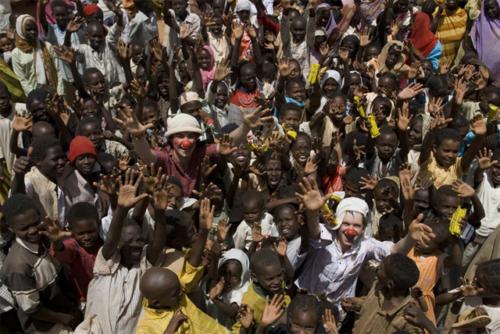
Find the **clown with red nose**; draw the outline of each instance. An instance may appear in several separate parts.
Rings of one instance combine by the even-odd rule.
[[[340,247],[344,252],[352,247],[362,234],[365,226],[365,218],[369,210],[367,203],[362,199],[355,197],[350,197],[342,200],[337,207],[335,218],[338,224],[332,229],[337,230],[337,238]]]

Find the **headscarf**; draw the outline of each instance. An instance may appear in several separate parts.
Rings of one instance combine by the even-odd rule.
[[[335,230],[339,229],[347,212],[355,212],[359,214],[364,218],[368,214],[369,210],[367,203],[362,199],[355,197],[348,197],[340,201],[337,207],[335,217],[337,224],[331,228]]]
[[[408,66],[405,63],[406,59],[403,53],[400,53],[399,58],[397,62],[392,69],[387,68],[386,63],[385,65],[389,50],[393,45],[398,45],[402,50],[404,47],[403,43],[397,40],[394,40],[386,43],[378,57],[379,69],[379,73],[390,72],[398,75],[402,72],[407,70]]]
[[[220,269],[224,263],[230,260],[236,260],[240,263],[242,268],[241,281],[239,285],[235,287],[230,291],[225,294],[224,298],[227,302],[231,303],[235,302],[239,305],[241,302],[243,295],[247,290],[250,282],[250,262],[248,256],[240,249],[233,248],[223,253],[218,263],[218,268]]]
[[[327,80],[332,79],[333,79],[336,81],[340,89],[342,86],[342,78],[339,72],[335,70],[329,70],[327,71],[326,71],[320,83],[320,87],[323,88],[327,81]]]
[[[385,10],[385,0],[373,0],[375,1],[367,0],[362,0],[360,4],[359,8],[364,18],[370,23],[376,21],[378,16]]]
[[[23,14],[18,17],[16,21],[16,31],[15,46],[24,53],[33,53],[33,60],[34,80],[38,83],[46,83],[54,89],[57,89],[57,73],[51,56],[48,49],[45,44],[46,43],[37,39],[35,47],[28,42],[26,38],[26,26],[29,22],[33,22],[36,27],[36,20],[31,15]]]
[[[205,70],[200,67],[200,71],[202,78],[202,80],[204,91],[209,83],[213,80],[214,76],[215,69],[214,62],[215,64],[214,58],[214,54],[210,46],[206,45],[205,45],[201,48],[209,53],[211,59],[209,69]]]
[[[438,39],[430,29],[431,21],[429,15],[422,12],[416,14],[412,29],[408,39],[418,50],[424,57],[427,57],[435,47],[438,41]]]
[[[491,19],[485,15],[484,8],[484,1],[482,1],[481,12],[478,18],[474,22],[471,32],[471,39],[479,57],[492,73],[497,84],[500,82],[500,18]],[[497,0],[497,4],[500,6],[500,0]]]
[[[325,27],[323,27],[328,35],[330,34],[337,25],[335,20],[333,11],[331,10],[330,9],[329,14],[330,14],[329,19]],[[316,9],[316,14],[318,14],[321,9],[324,8],[328,8],[331,6],[330,5],[326,3],[321,3],[323,4],[319,4]]]

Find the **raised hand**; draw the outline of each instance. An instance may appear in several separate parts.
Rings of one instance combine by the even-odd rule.
[[[290,60],[288,58],[284,57],[279,61],[278,67],[280,75],[280,76],[285,77],[285,78],[289,76],[292,70],[292,68],[290,64]]]
[[[129,164],[131,159],[129,155],[123,155],[120,159],[118,163],[119,170],[123,172],[126,172],[129,168]]]
[[[200,230],[206,230],[208,231],[212,229],[213,218],[215,209],[215,206],[211,205],[210,200],[211,199],[205,198],[203,200],[202,198],[200,205],[199,222]]]
[[[287,248],[288,245],[287,242],[285,238],[281,237],[278,241],[273,243],[273,247],[276,253],[282,257],[286,256]]]
[[[266,305],[264,309],[260,323],[264,327],[269,326],[279,319],[283,315],[284,311],[284,299],[283,295],[274,294],[274,295],[271,301],[269,301],[269,296],[266,296]]]
[[[257,36],[257,32],[255,28],[252,24],[248,24],[245,26],[245,30],[249,36],[253,39],[255,39]]]
[[[64,100],[62,96],[56,94],[51,98],[47,98],[46,100],[47,112],[51,114],[53,116],[58,117],[63,121],[66,126],[68,122],[70,117],[70,115],[69,111],[66,107],[65,101]]]
[[[48,238],[52,243],[56,243],[60,242],[65,238],[71,237],[72,233],[67,231],[63,231],[60,227],[57,221],[50,219],[47,215],[41,224],[42,230],[39,231],[39,234],[44,236]]]
[[[55,46],[53,47],[55,54],[55,58],[60,59],[69,64],[71,64],[75,63],[76,59],[74,50],[70,47],[62,46]]]
[[[222,276],[215,286],[212,287],[209,292],[209,298],[212,300],[216,299],[223,291],[225,283],[225,280],[223,276]]]
[[[300,199],[304,206],[308,211],[315,211],[320,209],[326,202],[330,196],[330,195],[322,196],[318,188],[317,184],[315,180],[310,180],[304,177],[302,181],[298,184],[303,194],[297,193],[294,194]]]
[[[411,180],[413,176],[411,169],[411,166],[407,163],[405,163],[400,166],[399,175],[403,196],[406,200],[410,200],[412,199],[414,194],[414,190],[411,183]]]
[[[224,134],[223,138],[222,139],[218,144],[218,151],[220,155],[225,156],[226,156],[232,153],[237,150],[237,147],[232,145],[232,139],[228,134]]]
[[[377,185],[378,183],[378,179],[377,175],[371,175],[371,176],[366,178],[362,176],[359,182],[362,186],[359,188],[362,190],[369,190],[373,191]]]
[[[497,164],[498,162],[497,160],[491,161],[492,151],[487,149],[485,146],[483,149],[478,152],[477,158],[479,167],[481,170],[485,170],[490,168],[493,164]]]
[[[262,234],[261,230],[261,226],[259,222],[254,222],[252,225],[251,231],[252,233],[252,241],[256,243],[259,243],[263,241],[264,240],[264,236]]]
[[[117,53],[120,59],[124,61],[126,61],[130,59],[132,55],[132,47],[126,43],[124,42],[122,38],[119,38],[117,46]]]
[[[66,31],[69,33],[72,33],[78,31],[85,22],[86,21],[84,17],[79,16],[75,16],[75,17],[73,20],[69,21],[66,27]]]
[[[335,317],[333,315],[331,310],[327,308],[322,316],[322,320],[324,328],[327,334],[338,334],[338,329],[336,323]]]
[[[139,168],[143,175],[143,187],[146,193],[151,194],[152,194],[156,187],[155,186],[159,184],[161,180],[162,168],[163,167],[159,167],[156,171],[155,165],[154,163],[150,163],[149,167],[145,165],[141,165]]]
[[[135,136],[139,136],[144,134],[148,128],[154,127],[152,123],[144,125],[140,123],[132,109],[125,104],[118,108],[118,114],[120,118],[113,117],[113,120],[123,128],[127,130],[131,135]]]
[[[359,312],[364,301],[364,299],[363,298],[353,297],[344,297],[341,302],[341,305],[343,309],[347,312],[353,311],[354,312]]]
[[[413,241],[422,244],[428,244],[429,241],[437,236],[432,232],[432,228],[422,223],[423,219],[424,219],[424,215],[422,213],[417,216],[417,218],[413,220],[409,227],[409,232],[408,234]]]
[[[216,169],[217,165],[218,164],[211,164],[210,162],[210,158],[207,154],[203,159],[201,165],[202,176],[203,180],[206,180],[213,172]]]
[[[118,192],[117,204],[122,207],[127,208],[131,208],[141,200],[149,196],[145,193],[144,193],[137,196],[136,194],[139,185],[143,178],[143,174],[135,170],[129,169],[125,174],[124,181],[120,178],[119,182],[120,186]]]
[[[211,200],[217,197],[221,198],[222,194],[222,191],[218,186],[213,183],[209,183],[208,186],[204,187],[202,191],[200,192],[193,190],[193,194],[199,198],[200,199],[207,198]]]
[[[273,117],[271,116],[263,116],[267,114],[272,110],[268,108],[263,109],[263,108],[259,106],[255,110],[248,114],[240,107],[240,112],[242,116],[244,124],[248,126],[249,128],[253,129],[257,127],[264,126],[266,122],[272,121]]]
[[[163,50],[162,46],[159,41],[159,39],[160,38],[156,37],[152,39],[151,39],[149,43],[150,48],[151,52],[159,62],[160,61],[163,59]]]
[[[435,116],[434,120],[432,121],[431,122],[429,126],[429,131],[437,129],[442,129],[446,127],[453,119],[451,118],[447,118],[445,119],[444,113],[441,111],[439,111]]]
[[[180,24],[179,31],[179,39],[182,40],[183,40],[190,36],[191,32],[191,30],[189,26],[186,22],[184,22]]]
[[[173,316],[169,322],[164,334],[172,334],[176,333],[178,328],[180,327],[182,323],[188,321],[189,319],[187,315],[183,314],[181,309],[179,307],[179,309],[175,311]]]
[[[361,160],[366,154],[366,146],[364,145],[357,145],[357,141],[358,140],[354,139],[353,146],[353,151],[355,155],[356,160]]]
[[[217,240],[220,242],[224,242],[226,239],[230,229],[232,225],[228,223],[228,219],[220,219],[217,225],[217,234],[216,232]]]
[[[130,92],[130,93],[139,98],[144,99],[147,95],[149,87],[149,81],[148,81],[144,84],[140,82],[135,78],[130,82],[129,88]]]
[[[471,130],[477,135],[485,135],[487,131],[487,128],[486,123],[482,116],[480,115],[476,115],[471,121]]]
[[[100,191],[104,192],[105,193],[111,197],[113,197],[117,195],[118,187],[119,189],[118,175],[106,175],[100,174],[99,178],[101,182],[102,183],[93,182],[93,186]]]
[[[439,114],[444,106],[444,102],[443,98],[438,98],[432,97],[429,102],[428,105],[428,111],[431,116],[434,117]]]
[[[20,132],[27,131],[31,132],[32,131],[33,121],[33,115],[29,113],[26,117],[24,112],[23,115],[16,115],[12,125],[13,130]]]
[[[464,97],[468,90],[468,85],[466,80],[462,78],[458,78],[454,83],[454,88],[455,96],[454,94],[455,103],[460,105],[463,101]]]
[[[318,164],[314,161],[316,160],[315,157],[310,157],[306,160],[306,164],[304,168],[304,173],[305,175],[309,175],[314,173],[316,172],[318,168]]]
[[[472,187],[468,184],[462,181],[457,179],[451,185],[452,189],[457,193],[460,198],[468,198],[474,196],[476,193],[473,187]]]
[[[152,194],[153,201],[153,205],[156,210],[163,211],[167,210],[170,200],[169,192],[168,177],[167,175],[163,175],[160,177],[154,177],[159,181],[155,183]],[[161,166],[158,171],[161,172]]]
[[[373,38],[371,35],[371,30],[369,26],[365,26],[359,36],[360,38],[360,47],[365,47],[370,44]]]
[[[403,100],[410,99],[414,97],[424,90],[423,85],[420,83],[411,83],[406,87],[398,94],[398,98]]]
[[[406,100],[403,104],[402,108],[398,110],[398,120],[397,125],[399,130],[402,131],[406,131],[408,128],[410,122],[413,117],[414,116],[410,114],[409,108],[409,104]]]
[[[227,77],[232,74],[232,72],[229,65],[229,62],[221,63],[223,62],[217,62],[216,67],[214,73],[214,81],[222,81]]]
[[[466,297],[477,296],[483,294],[485,291],[485,289],[477,286],[477,278],[476,278],[471,282],[467,279],[466,279],[462,277],[460,279],[462,283],[462,286],[460,287],[459,288],[462,293],[463,296]]]
[[[444,75],[448,74],[449,71],[451,67],[452,61],[453,60],[449,60],[449,61],[442,63],[438,70],[438,75]]]
[[[236,41],[236,39],[241,39],[243,35],[244,31],[244,28],[242,24],[238,22],[234,21],[233,20],[232,27],[232,35]]]
[[[242,326],[247,329],[250,328],[253,322],[254,316],[254,312],[252,308],[247,305],[241,305],[241,306],[238,312],[238,318]]]

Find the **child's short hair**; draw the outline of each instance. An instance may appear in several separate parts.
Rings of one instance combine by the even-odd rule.
[[[31,154],[31,158],[35,163],[41,161],[46,157],[47,151],[51,148],[56,147],[60,147],[60,141],[54,137],[48,136],[43,136],[41,137],[37,137],[33,140],[32,147],[33,149]]]
[[[468,128],[469,126],[469,122],[465,117],[461,115],[456,115],[450,123],[449,126],[450,128],[455,129],[458,131],[459,128],[466,127]]]
[[[439,75],[435,75],[433,76],[432,76],[428,79],[427,84],[429,91],[430,95],[435,96],[441,96],[446,94],[448,90],[448,86],[447,77]]]
[[[318,301],[316,297],[308,294],[298,294],[293,298],[288,307],[287,314],[290,321],[291,317],[295,310],[302,312],[312,312],[317,315],[318,319],[318,323],[321,318],[322,311],[320,302]]]
[[[352,167],[347,170],[346,177],[345,177],[348,182],[352,184],[358,184],[361,180],[361,178],[366,178],[370,177],[370,174],[367,169],[359,167]]]
[[[182,190],[183,188],[182,181],[181,183],[180,179],[175,176],[169,176],[167,181],[167,185],[168,184],[174,185],[178,187]]]
[[[279,114],[280,118],[284,116],[287,112],[292,111],[294,111],[298,113],[299,114],[299,118],[302,113],[302,108],[297,105],[294,103],[288,102],[290,103],[286,103],[281,106]]]
[[[403,225],[401,217],[393,213],[387,213],[382,216],[381,217],[379,221],[379,235],[381,230],[392,230],[399,233],[400,237],[402,235]]]
[[[310,136],[307,133],[303,132],[299,132],[298,131],[297,136],[294,140],[292,144],[293,146],[293,143],[298,142],[296,141],[300,138],[305,138],[308,142],[312,144],[312,140]]]
[[[76,135],[82,135],[83,127],[89,124],[95,124],[99,126],[100,128],[100,123],[98,119],[96,117],[92,116],[88,117],[87,117],[79,121],[75,133],[76,131]]]
[[[438,131],[435,138],[434,143],[438,148],[444,140],[449,140],[457,142],[461,142],[463,140],[462,139],[456,129],[449,128],[445,128]]]
[[[52,10],[57,7],[62,7],[68,10],[68,6],[64,1],[60,0],[53,0],[51,4],[50,5]]]
[[[263,208],[265,204],[265,200],[264,195],[260,192],[256,190],[251,190],[244,192],[242,196],[242,202],[245,203],[255,202],[256,201],[259,207]]]
[[[398,77],[393,73],[389,72],[384,72],[377,75],[379,81],[384,78],[387,78],[393,81],[393,88],[394,90],[397,89],[397,84],[399,81]]]
[[[292,203],[283,203],[285,204],[281,204],[274,208],[273,212],[273,216],[276,216],[282,209],[287,208],[291,209],[293,212],[297,212],[298,208],[297,206]]]
[[[486,289],[486,292],[491,294],[500,295],[500,259],[495,259],[489,261],[481,262],[476,269],[476,277],[481,276],[481,284],[487,285],[482,287]]]
[[[98,225],[99,220],[99,216],[97,210],[95,206],[87,202],[80,202],[71,206],[69,210],[66,218],[69,224],[70,228],[72,227],[75,222],[83,220],[94,220]]]
[[[381,134],[387,134],[397,136],[395,130],[391,127],[388,125],[384,125],[379,128],[380,135]],[[378,136],[377,138],[379,138]]]
[[[380,104],[388,108],[388,111],[387,116],[389,115],[392,108],[392,105],[390,99],[381,95],[379,95],[373,100],[372,105],[372,106],[376,103],[382,103]]]
[[[443,197],[458,197],[458,192],[454,191],[451,185],[444,185],[440,187],[434,192],[433,191],[434,197],[433,201],[438,206]]]
[[[294,78],[287,80],[285,88],[286,92],[288,92],[291,86],[295,84],[299,85],[303,87],[305,87],[305,84],[301,77],[297,78]]]
[[[382,178],[377,184],[374,190],[374,193],[381,193],[385,195],[389,195],[390,194],[393,198],[397,198],[399,191],[398,186],[396,182],[388,178]]]
[[[38,208],[34,200],[30,197],[24,194],[14,194],[5,201],[1,209],[5,220],[8,225],[12,227],[12,221],[15,216],[26,213],[28,210],[33,209],[37,212],[40,213]]]
[[[146,107],[150,108],[154,108],[158,111],[159,109],[158,104],[155,100],[150,98],[146,98],[143,103],[143,108],[147,108]]]
[[[98,69],[94,67],[90,67],[90,68],[85,69],[83,73],[83,81],[85,85],[88,84],[89,79],[90,75],[97,73],[103,75],[101,71]],[[91,24],[95,24],[100,25],[99,23],[95,21],[92,21],[88,23]]]
[[[273,265],[277,265],[281,266],[280,256],[271,248],[261,248],[253,254],[250,259],[250,267],[252,272],[255,273],[260,268]]]
[[[408,289],[414,286],[418,281],[420,274],[419,270],[414,261],[404,255],[397,253],[388,256],[386,269],[387,273],[391,280],[395,282],[399,288],[404,289]]]

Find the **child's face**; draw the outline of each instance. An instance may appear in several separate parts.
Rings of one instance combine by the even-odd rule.
[[[1,39],[0,37],[0,52],[3,52],[12,51],[13,47],[11,40],[6,37],[2,37]]]
[[[203,70],[207,70],[211,67],[212,61],[211,57],[208,51],[204,49],[200,49],[198,53],[198,61],[200,65],[200,66]]]
[[[390,212],[392,208],[392,204],[395,200],[392,195],[389,191],[383,191],[378,190],[374,191],[374,196],[377,212],[382,213]]]
[[[389,160],[393,156],[398,144],[397,136],[392,133],[390,134],[384,133],[377,137],[376,142],[376,148],[379,156],[381,160],[385,162]]]
[[[95,147],[97,149],[101,148],[103,143],[104,143],[104,138],[102,132],[102,130],[98,124],[94,122],[89,122],[82,126],[82,135],[88,137]]]
[[[391,241],[395,243],[398,241],[399,241],[397,237],[397,233],[395,228],[383,228],[379,226],[378,236],[380,241]]]
[[[289,77],[291,79],[299,78],[301,74],[300,68],[299,64],[295,61],[291,61],[290,64],[291,69]]]
[[[88,76],[87,86],[91,94],[96,96],[100,99],[104,98],[106,94],[106,84],[104,76],[101,73],[95,72]]]
[[[82,176],[92,176],[94,167],[97,160],[96,156],[92,154],[84,154],[82,155],[81,155],[76,158],[74,163],[75,167]]]
[[[255,76],[256,74],[254,68],[251,66],[245,66],[241,69],[240,74],[240,78],[241,84],[246,90],[250,91],[254,91],[256,87],[256,81]]]
[[[135,44],[133,44],[132,47],[132,52],[131,57],[132,61],[136,64],[139,64],[144,58],[144,49],[141,45]]]
[[[377,89],[377,93],[384,94],[389,97],[391,97],[393,93],[394,89],[394,83],[392,79],[388,77],[384,76],[379,80]]]
[[[383,101],[379,100],[378,100],[373,103],[372,110],[373,114],[374,114],[376,119],[376,123],[379,125],[390,115],[391,109],[390,105],[389,105]]]
[[[7,89],[4,89],[0,88],[0,114],[5,116],[9,115],[12,111],[11,105],[10,102],[10,95]]]
[[[331,98],[335,92],[337,92],[339,89],[339,85],[335,79],[331,78],[330,78],[328,79],[327,79],[323,87],[323,89],[324,93],[327,98]]]
[[[301,84],[297,82],[294,83],[288,86],[287,95],[297,101],[301,103],[305,101],[305,87]]]
[[[32,21],[28,21],[26,24],[25,31],[25,36],[27,40],[28,41],[32,43],[35,42],[38,36],[38,32],[36,24]]]
[[[282,118],[282,121],[285,125],[286,130],[287,129],[291,129],[295,131],[299,131],[300,119],[300,113],[295,110],[284,110],[284,114]]]
[[[433,151],[435,158],[439,165],[444,166],[442,167],[448,168],[455,164],[459,152],[460,146],[460,141],[455,141],[451,139],[444,139],[439,146],[440,147],[433,146]]]
[[[312,334],[316,333],[316,330],[318,326],[319,319],[319,315],[314,312],[315,311],[309,310],[305,311],[297,309],[295,309],[291,315],[289,322],[290,332],[293,334]]]
[[[343,186],[344,184],[345,197],[364,197],[361,189],[359,183],[358,184],[354,184],[348,180],[346,179],[344,179]]]
[[[217,108],[223,109],[228,101],[228,88],[223,84],[218,84],[215,97],[214,103]]]
[[[103,27],[97,24],[92,24],[87,26],[87,31],[89,43],[89,44],[94,50],[98,50],[102,44],[104,40],[104,36]]]
[[[282,168],[281,161],[277,160],[268,160],[265,164],[265,170],[267,182],[269,186],[273,189],[275,189],[278,185],[281,179],[282,175]]]
[[[80,246],[85,249],[89,249],[93,247],[97,244],[98,240],[98,233],[97,224],[95,220],[89,219],[81,219],[83,220],[78,220],[72,223],[71,230],[73,236]]]
[[[285,238],[288,242],[296,238],[299,234],[300,225],[298,223],[296,214],[292,208],[284,207],[277,212],[276,223],[278,227],[280,232]]]
[[[304,40],[306,31],[306,27],[305,22],[303,19],[295,19],[292,23],[291,30],[292,36],[295,43],[300,43]]]
[[[262,216],[263,210],[263,209],[260,205],[257,200],[252,200],[244,203],[243,204],[243,209],[244,219],[247,223],[252,224],[256,222],[259,222]]]
[[[169,199],[169,206],[176,209],[180,208],[183,195],[183,192],[181,188],[176,185],[172,184],[171,184],[167,187]]]
[[[374,58],[378,58],[378,56],[380,52],[380,50],[378,46],[368,46],[370,47],[366,48],[364,59],[364,61],[368,61]]]
[[[421,212],[428,209],[430,206],[430,195],[428,190],[426,189],[420,189],[415,192],[414,197],[414,205],[418,212]]]
[[[345,116],[346,108],[346,101],[343,97],[339,96],[338,96],[333,99],[333,100],[330,107],[329,112],[330,117],[336,122],[341,122]]]
[[[141,256],[145,243],[140,226],[137,224],[123,226],[121,236],[120,245],[120,249],[122,261],[126,261],[132,264],[137,264],[140,262]]]
[[[460,204],[460,200],[458,196],[442,196],[439,198],[438,211],[439,215],[444,217],[448,219],[449,220],[451,219],[454,213]]]
[[[422,143],[422,133],[423,123],[421,117],[417,117],[415,121],[410,124],[410,128],[408,133],[408,137],[409,143],[411,147]]]
[[[158,115],[158,111],[155,107],[151,106],[148,106],[143,108],[142,116],[141,121],[144,124],[149,124],[147,123],[155,124],[158,120],[159,116]]]
[[[292,144],[291,151],[292,151],[292,155],[297,162],[302,166],[305,166],[306,162],[310,155],[311,147],[311,143],[307,138],[303,137],[298,137],[296,141]]]
[[[332,175],[336,173],[337,168],[338,164],[338,155],[336,150],[335,149],[331,149],[330,153],[329,151],[329,156],[326,167],[326,171],[328,175]]]
[[[83,104],[81,110],[81,114],[80,116],[83,120],[83,118],[92,116],[98,118],[100,111],[99,107],[98,106],[93,99],[87,99]]]
[[[34,209],[30,209],[26,211],[26,212],[13,217],[12,220],[12,225],[11,229],[14,234],[19,238],[28,242],[36,244],[40,242],[40,236],[39,232],[41,229],[41,221],[40,214]]]
[[[265,266],[259,266],[256,271],[252,276],[254,281],[262,287],[264,291],[270,292],[274,294],[278,294],[282,292],[282,286],[284,279],[284,273],[282,268],[280,264],[276,263]]]
[[[52,14],[55,19],[58,26],[61,30],[65,30],[69,20],[68,9],[65,7],[61,6],[57,6],[53,8],[52,13]]]
[[[158,80],[157,86],[160,94],[164,99],[167,99],[169,95],[169,78],[165,75]]]
[[[240,144],[235,152],[232,153],[230,159],[232,164],[237,166],[243,170],[246,170],[250,162],[250,152],[247,148],[245,144]]]
[[[240,10],[242,11],[238,11],[237,14],[240,20],[243,24],[246,24],[250,19],[250,11],[246,10]]]
[[[359,75],[356,73],[351,73],[351,84],[349,87],[349,97],[353,97],[354,96],[354,92],[356,88],[360,88],[362,83],[360,75]]]
[[[242,267],[240,262],[236,260],[228,260],[222,265],[219,271],[219,277],[224,277],[225,284],[224,287],[224,291],[228,292],[237,287],[238,287],[241,282],[242,271]]]
[[[63,175],[65,167],[67,161],[66,156],[60,146],[55,146],[47,149],[45,158],[35,164],[41,172],[46,176],[52,179],[55,179],[60,176]]]
[[[30,104],[28,110],[33,116],[33,122],[42,121],[50,121],[50,119],[48,115],[46,105],[44,101],[40,101],[36,100]]]
[[[492,164],[492,165],[490,169],[492,177],[493,184],[495,187],[499,185],[500,185],[500,162],[499,162]]]
[[[221,36],[222,32],[222,19],[220,16],[216,16],[213,18],[213,22],[214,24],[210,26],[210,32],[211,32],[216,36]],[[215,7],[214,10],[215,11],[216,11]]]

